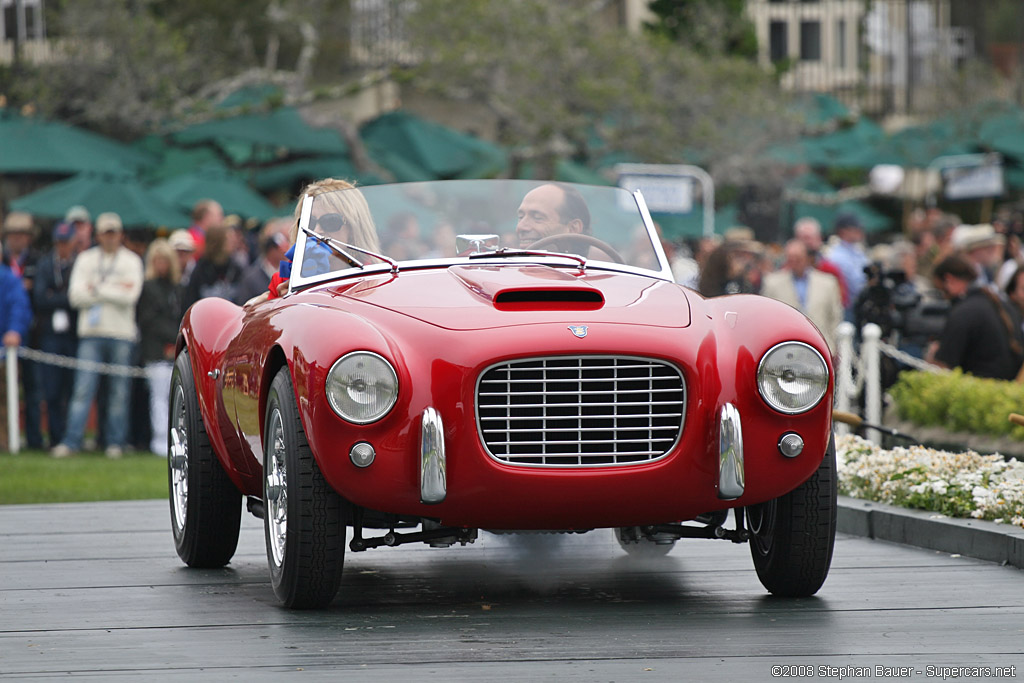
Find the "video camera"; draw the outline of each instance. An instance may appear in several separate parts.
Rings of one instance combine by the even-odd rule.
[[[937,338],[942,331],[949,311],[949,304],[945,299],[925,297],[907,280],[904,272],[899,270],[885,270],[880,263],[872,263],[864,268],[868,283],[860,293],[854,305],[855,322],[858,332],[868,323],[875,323],[882,328],[882,337],[895,345],[903,345],[923,348],[931,340]]]

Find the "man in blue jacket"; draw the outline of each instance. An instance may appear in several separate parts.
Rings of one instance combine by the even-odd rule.
[[[27,334],[32,318],[32,310],[28,295],[19,277],[7,266],[0,263],[0,331],[4,352],[0,369],[0,451],[9,450],[8,417],[6,375],[6,353],[9,348],[18,348]],[[2,256],[2,247],[0,247],[0,256]]]

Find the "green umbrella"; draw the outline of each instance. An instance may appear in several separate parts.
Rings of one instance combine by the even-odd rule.
[[[22,116],[10,110],[0,109],[0,174],[47,174],[68,175],[86,171],[121,173],[143,168],[156,160],[149,154],[94,133],[59,122]]]
[[[257,192],[247,185],[243,179],[215,166],[202,168],[196,171],[171,178],[151,187],[151,192],[180,209],[187,212],[200,200],[209,198],[217,200],[227,214],[237,214],[243,217],[265,220],[282,213]]]
[[[652,218],[660,227],[664,238],[674,240],[703,237],[704,215],[702,205],[696,204],[691,212],[687,214],[674,214],[656,213],[652,214]],[[739,211],[737,204],[729,204],[715,209],[714,228],[716,234],[721,235],[728,229],[739,225],[738,215]]]
[[[394,111],[382,115],[361,127],[360,135],[374,159],[401,180],[416,180],[493,177],[507,167],[507,154],[497,145],[418,117],[405,111]]]
[[[988,119],[980,125],[978,138],[986,146],[1007,156],[1013,157],[1019,160],[1024,160],[1024,111],[1015,107]]]
[[[133,176],[91,173],[82,173],[66,180],[52,184],[38,191],[9,202],[12,209],[28,212],[38,217],[57,219],[62,218],[69,207],[76,205],[84,205],[94,217],[100,213],[111,211],[118,213],[125,227],[158,227],[179,228],[188,227],[190,223],[188,215],[149,191]]]
[[[854,124],[824,135],[803,138],[793,143],[773,147],[766,153],[771,159],[789,164],[803,164],[822,167],[863,168],[871,167],[876,164],[868,153],[874,150],[885,138],[883,130],[876,124],[865,118],[860,118]]]
[[[306,123],[295,108],[281,107],[270,112],[242,115],[212,120],[190,126],[173,134],[172,139],[179,144],[188,145],[207,143],[217,144],[237,160],[244,161],[256,160],[263,161],[271,159],[280,149],[290,153],[336,154],[343,155],[348,153],[348,146],[337,131],[323,128],[315,128]]]
[[[847,106],[833,96],[822,93],[813,93],[801,97],[796,104],[796,110],[808,128],[817,129],[831,125],[838,121],[847,119],[851,116],[851,112]]]
[[[133,146],[151,153],[158,161],[141,174],[144,181],[150,183],[158,183],[183,174],[191,173],[200,169],[214,167],[227,172],[227,167],[222,160],[221,156],[213,146],[202,146],[185,148],[169,145],[166,138],[150,135],[136,142]]]
[[[325,156],[323,157],[306,157],[261,168],[253,172],[250,181],[253,187],[266,192],[274,190],[289,189],[307,182],[328,177],[347,179],[361,185],[381,184],[385,180],[372,173],[357,171],[351,160],[344,156]]]

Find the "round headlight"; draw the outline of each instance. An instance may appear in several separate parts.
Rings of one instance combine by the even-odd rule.
[[[333,365],[327,376],[325,389],[329,403],[334,411],[345,420],[359,424],[366,424],[378,420],[388,413],[395,403],[398,395],[398,380],[394,368],[382,356],[369,352],[353,352],[342,357]]]
[[[774,409],[787,414],[797,414],[811,409],[821,400],[828,388],[829,376],[827,365],[820,353],[806,344],[798,342],[786,342],[777,345],[768,351],[762,359],[757,372],[757,385],[762,398]]]

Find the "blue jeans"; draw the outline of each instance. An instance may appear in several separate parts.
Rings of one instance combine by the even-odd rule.
[[[106,383],[108,390],[105,397],[105,420],[104,431],[106,446],[124,447],[128,428],[131,378],[123,375],[108,375]],[[89,370],[78,369],[76,372],[66,431],[62,443],[74,451],[81,448],[92,402],[96,393],[99,374]],[[79,360],[103,362],[132,367],[135,342],[110,338],[88,337],[79,339],[77,356]]]
[[[43,395],[46,405],[50,442],[51,447],[63,441],[74,382],[75,370],[41,362],[38,366],[40,382],[43,388]],[[40,349],[45,352],[52,353],[73,358],[77,356],[78,337],[69,334],[49,334],[41,336]]]

